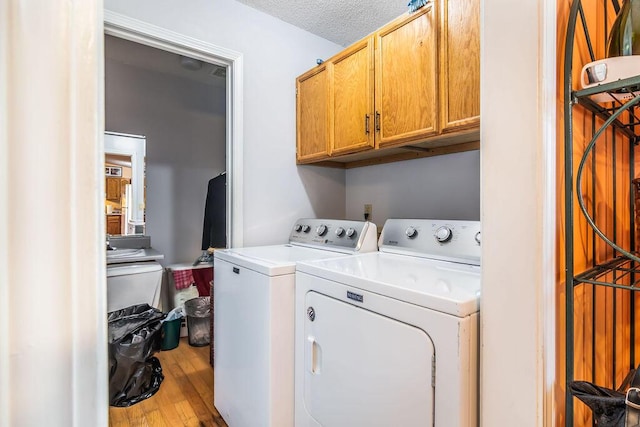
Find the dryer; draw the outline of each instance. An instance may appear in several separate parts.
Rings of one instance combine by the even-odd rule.
[[[412,220],[387,220],[382,232],[379,252],[342,258],[299,262],[296,273],[295,420],[297,427],[404,426],[473,427],[478,425],[478,358],[480,275],[480,222],[466,221]]]
[[[294,422],[294,305],[295,263],[302,260],[348,257],[356,253],[377,250],[377,227],[371,222],[318,219],[299,219],[290,233],[289,244],[221,250],[214,252],[214,405],[230,427],[292,427]]]

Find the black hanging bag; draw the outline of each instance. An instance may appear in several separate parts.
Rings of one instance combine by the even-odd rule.
[[[618,391],[598,386],[589,382],[583,381],[574,381],[569,383],[569,389],[572,395],[576,397],[586,404],[592,411],[595,424],[599,427],[640,427],[640,366],[634,373],[626,392]],[[628,381],[628,377],[623,384],[622,390]]]

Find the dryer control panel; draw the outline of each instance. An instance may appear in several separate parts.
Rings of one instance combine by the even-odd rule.
[[[329,250],[333,249],[342,252],[367,252],[377,250],[377,228],[375,224],[367,221],[336,220],[334,219],[315,219],[303,218],[296,221],[291,232],[289,239],[289,243],[304,246],[317,247]]]
[[[405,254],[422,257],[476,265],[480,265],[481,243],[481,229],[479,221],[442,220],[423,219],[388,219],[385,224],[379,241],[380,251]]]

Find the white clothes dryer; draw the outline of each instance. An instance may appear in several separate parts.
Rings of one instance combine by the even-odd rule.
[[[230,427],[292,427],[294,423],[294,329],[295,263],[304,260],[344,257],[357,253],[377,250],[377,227],[370,222],[317,219],[299,219],[290,234],[289,244],[221,250],[214,253],[214,405]]]
[[[478,426],[478,363],[480,272],[480,222],[466,221],[411,220],[387,220],[382,232],[379,252],[342,258],[299,262],[296,275],[295,400],[295,427],[403,426],[472,427]]]

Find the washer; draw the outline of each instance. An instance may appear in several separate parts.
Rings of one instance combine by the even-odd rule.
[[[369,222],[311,219],[300,219],[295,224],[289,238],[289,244],[223,250],[214,252],[214,405],[230,427],[290,427],[294,425],[294,305],[295,265],[297,261],[349,256],[357,252],[377,251],[377,227]]]
[[[470,427],[478,425],[478,357],[480,274],[480,222],[463,221],[412,220],[387,220],[380,238],[380,252],[333,259],[299,262],[296,274],[295,401],[295,423],[297,427],[403,426]]]

